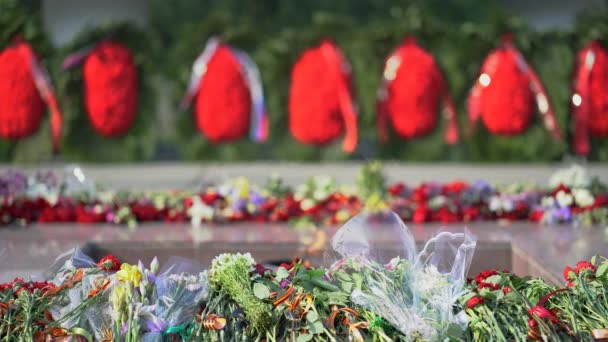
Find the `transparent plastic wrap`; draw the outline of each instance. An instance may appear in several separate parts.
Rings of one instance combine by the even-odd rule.
[[[79,268],[88,268],[95,267],[95,262],[79,248],[76,247],[58,256],[54,262],[44,274],[45,278],[53,283],[58,284],[65,282],[72,272]]]
[[[104,336],[102,330],[111,324],[111,315],[112,309],[108,297],[114,283],[114,275],[95,272],[96,263],[78,248],[74,248],[58,257],[45,274],[47,279],[55,284],[63,284],[73,276],[78,269],[85,269],[84,274],[76,286],[69,288],[64,302],[51,311],[53,318],[64,328],[69,329],[79,327],[92,332],[96,339],[100,339]],[[82,305],[93,296],[96,304]]]
[[[207,273],[202,271],[202,266],[190,260],[173,256],[166,265],[154,279],[154,292],[151,305],[144,305],[140,313],[144,322],[144,329],[143,342],[163,341],[163,334],[180,334],[187,330],[186,324],[191,321],[199,308],[199,304],[208,293]]]
[[[87,177],[82,167],[74,164],[70,164],[65,167],[63,173],[62,185],[63,189],[63,194],[67,196],[75,196],[79,195],[86,194],[90,196],[94,196],[96,192],[95,183],[88,177]]]
[[[418,254],[413,234],[395,213],[389,211],[375,212],[364,211],[351,219],[336,233],[331,242],[334,251],[326,253],[326,264],[331,272],[339,268],[350,268],[362,273],[363,284],[352,292],[353,302],[379,315],[411,340],[442,341],[449,337],[456,338],[466,328],[467,320],[463,311],[457,312],[456,304],[458,297],[465,292],[464,287],[466,276],[476,244],[474,237],[466,230],[462,233],[441,232],[427,242],[422,251]]]

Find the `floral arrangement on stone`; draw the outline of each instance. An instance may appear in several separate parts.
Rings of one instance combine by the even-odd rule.
[[[173,257],[162,269],[155,258],[150,265],[122,263],[111,255],[95,262],[77,250],[64,254],[50,269],[45,281],[28,281],[21,279],[0,285],[0,341],[65,341],[71,338],[83,341],[279,341],[546,341],[564,340],[581,341],[600,340],[608,335],[608,260],[599,256],[564,269],[565,285],[558,288],[540,279],[522,278],[507,271],[487,270],[468,280],[466,274],[477,242],[467,231],[460,233],[438,232],[418,253],[412,234],[396,214],[386,210],[363,211],[347,222],[333,237],[331,251],[326,253],[324,267],[317,268],[298,260],[269,269],[255,261],[250,254],[223,254],[216,257],[207,271],[193,261]],[[395,248],[379,248],[388,237]]]
[[[0,218],[2,224],[52,223],[57,222],[106,223],[134,226],[143,222],[190,222],[194,225],[205,223],[256,222],[291,222],[297,224],[334,225],[343,223],[360,211],[369,201],[382,200],[406,222],[422,223],[430,222],[515,221],[521,220],[554,224],[559,223],[608,226],[608,190],[604,185],[589,177],[583,167],[575,166],[557,172],[545,187],[529,184],[493,185],[481,180],[471,183],[456,181],[445,184],[429,182],[411,186],[399,182],[388,186],[379,163],[371,163],[362,167],[355,185],[341,185],[329,177],[312,177],[304,183],[292,188],[285,185],[279,177],[270,177],[264,186],[254,184],[245,178],[231,179],[219,184],[206,185],[196,190],[153,192],[131,192],[104,190],[94,185],[80,167],[70,167],[62,174],[40,171],[28,177],[22,171],[8,170],[0,175]]]

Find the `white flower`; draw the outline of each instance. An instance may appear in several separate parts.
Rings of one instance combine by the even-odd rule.
[[[495,195],[490,198],[489,205],[489,209],[494,212],[502,212],[500,211],[510,212],[514,209],[514,205],[513,201],[507,198],[503,198],[499,196]]]
[[[591,182],[591,178],[584,167],[575,164],[568,168],[557,170],[550,178],[549,183],[550,187],[554,188],[562,184],[569,187],[585,188],[589,186]]]
[[[439,208],[443,206],[447,201],[447,199],[445,196],[439,195],[441,196],[436,196],[430,199],[429,205],[433,208]]]
[[[590,191],[586,189],[583,189],[579,188],[577,189],[573,189],[572,192],[573,196],[574,194],[574,199],[576,203],[579,207],[586,207],[592,205],[594,202],[594,198]]]
[[[312,199],[306,198],[308,199],[303,200],[300,204],[301,209],[304,210],[308,210],[314,207],[315,203]]]
[[[321,201],[327,198],[329,194],[325,189],[316,189],[313,194],[313,198],[318,201]]]
[[[546,208],[551,207],[552,207],[555,205],[555,201],[553,197],[549,196],[545,197],[544,196],[541,200],[541,205]]]
[[[204,204],[201,200],[199,196],[191,197],[192,201],[192,205],[187,212],[191,219],[191,224],[196,227],[200,226],[203,219],[211,220],[213,217],[213,208]]]
[[[502,204],[499,196],[493,196],[490,198],[489,205],[489,209],[494,212],[498,211],[502,208]]]
[[[555,197],[557,202],[560,207],[568,207],[572,205],[574,200],[572,196],[572,195],[569,194],[563,191],[559,191],[556,195]]]

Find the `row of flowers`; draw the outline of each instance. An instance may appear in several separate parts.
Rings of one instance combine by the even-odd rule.
[[[475,248],[475,241],[465,234],[440,233],[428,242],[419,254],[410,233],[395,214],[364,213],[347,223],[332,240],[333,251],[326,255],[327,267],[317,268],[298,260],[270,269],[256,262],[250,254],[223,254],[216,257],[207,271],[190,261],[174,259],[162,268],[155,258],[150,265],[122,263],[111,255],[96,262],[77,250],[71,255],[58,261],[49,272],[48,279],[36,282],[20,279],[0,285],[0,341],[63,341],[70,338],[92,341],[360,341],[590,341],[608,337],[608,260],[600,256],[564,269],[565,285],[556,287],[542,280],[518,276],[506,270],[486,270],[469,280],[465,276]],[[387,228],[405,247],[392,259],[383,259],[372,246],[375,234],[355,234]],[[390,225],[377,226],[378,219]]]
[[[168,222],[190,222],[195,225],[207,222],[287,222],[333,225],[343,223],[365,206],[380,202],[392,209],[405,221],[417,223],[430,222],[466,222],[482,220],[524,220],[548,223],[570,223],[590,225],[608,225],[608,192],[605,186],[587,176],[584,169],[577,166],[557,172],[546,186],[529,184],[493,185],[484,181],[469,183],[458,181],[445,184],[427,182],[414,186],[399,182],[387,186],[380,165],[373,163],[362,167],[356,185],[340,185],[330,177],[313,177],[303,184],[292,188],[284,185],[280,178],[272,176],[264,186],[255,185],[245,178],[231,179],[220,184],[204,186],[194,191],[128,192],[101,190],[92,184],[78,167],[68,168],[63,175],[46,172],[37,172],[29,177],[20,171],[10,170],[0,175],[0,220],[2,224],[17,224],[63,222],[98,223],[112,223],[133,226],[141,222],[161,221]]]

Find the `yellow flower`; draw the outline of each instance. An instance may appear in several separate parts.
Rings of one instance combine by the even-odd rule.
[[[237,187],[239,190],[239,198],[243,199],[247,199],[249,197],[250,187],[249,181],[245,178],[238,178],[236,182],[237,183]]]
[[[140,269],[135,265],[130,265],[126,263],[122,263],[120,270],[116,274],[116,278],[120,281],[127,283],[131,283],[134,287],[138,287],[142,275]]]
[[[126,298],[126,289],[122,286],[118,285],[113,288],[111,293],[110,296],[110,302],[112,305],[112,307],[116,313],[120,312],[122,307],[125,302]]]
[[[378,193],[377,194],[376,192],[369,196],[365,204],[366,209],[367,209],[373,212],[380,212],[385,210],[389,208],[387,204]]]

